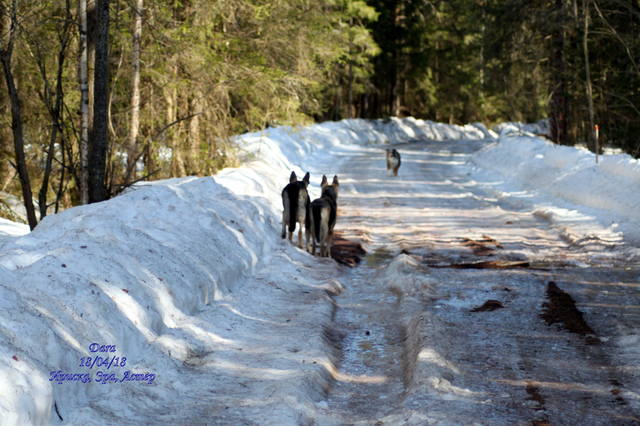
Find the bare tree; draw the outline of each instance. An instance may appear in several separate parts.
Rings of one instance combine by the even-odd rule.
[[[56,151],[55,146],[59,137],[63,137],[63,99],[64,95],[63,90],[63,75],[66,58],[67,49],[71,40],[70,33],[72,21],[70,0],[65,0],[65,19],[63,20],[62,27],[58,35],[60,44],[57,56],[57,66],[55,92],[52,99],[52,90],[49,83],[46,68],[44,55],[41,48],[37,42],[35,42],[36,59],[43,79],[44,85],[43,100],[48,110],[51,117],[51,130],[45,163],[45,168],[39,193],[38,200],[40,215],[40,219],[44,218],[47,214],[48,205],[47,198],[49,187],[49,182],[52,172],[53,159]]]
[[[9,7],[6,1],[0,1],[0,18],[2,22],[2,40],[0,48],[0,59],[3,69],[11,106],[12,122],[12,128],[14,143],[16,165],[22,188],[23,201],[26,209],[28,223],[31,229],[34,229],[37,224],[37,220],[32,195],[32,190],[26,162],[26,158],[24,148],[24,137],[21,112],[21,105],[12,70],[11,61],[16,37],[18,29],[17,10],[17,0],[11,0]]]
[[[4,191],[15,175],[15,171],[12,165],[11,159],[14,157],[14,152],[10,127],[3,122],[0,128],[0,190]],[[7,94],[3,91],[0,91],[0,115],[3,117],[9,117],[10,113],[10,101]]]
[[[89,200],[88,179],[88,150],[89,128],[89,94],[88,71],[88,45],[87,34],[88,30],[87,17],[87,0],[78,0],[78,13],[80,22],[79,57],[79,81],[81,97],[80,104],[81,113],[80,132],[80,181],[79,183],[81,204],[88,204]]]
[[[108,117],[109,87],[108,63],[109,55],[109,40],[108,36],[109,24],[109,0],[96,0],[96,29],[95,52],[93,128],[90,133],[89,146],[89,203],[98,202],[108,199],[105,182],[106,170],[106,161],[108,145]]]
[[[552,46],[551,59],[551,65],[553,72],[553,88],[550,105],[550,112],[552,139],[555,143],[567,144],[568,108],[568,93],[566,73],[566,67],[565,48],[566,42],[565,27],[566,13],[565,0],[555,0],[555,20],[551,37]]]
[[[589,11],[591,0],[584,0],[584,16],[583,39],[582,41],[585,65],[585,82],[588,105],[589,120],[588,145],[591,150],[596,153],[596,163],[598,158],[599,149],[595,135],[594,110],[593,99],[593,94],[590,68],[588,44],[589,25],[590,15]]]
[[[131,110],[130,130],[127,148],[127,168],[125,182],[132,178],[135,179],[136,175],[136,163],[139,156],[138,151],[137,141],[139,130],[140,98],[140,59],[142,23],[144,0],[136,0],[134,11],[135,16],[132,46],[132,66],[133,70],[132,77]]]
[[[196,90],[193,98],[189,100],[189,107],[192,117],[189,122],[189,133],[188,137],[189,141],[188,164],[189,169],[187,174],[196,175],[200,173],[199,156],[201,139],[200,138],[200,117],[201,108],[200,101],[202,96],[200,91]]]

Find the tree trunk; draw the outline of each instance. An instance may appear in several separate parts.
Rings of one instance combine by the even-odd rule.
[[[554,86],[551,99],[551,111],[550,116],[551,122],[552,140],[557,143],[566,144],[567,140],[568,97],[566,79],[566,65],[564,52],[565,48],[565,34],[564,30],[565,14],[564,0],[556,0],[556,11],[557,15],[552,38],[552,57],[551,61],[552,73],[554,77]]]
[[[22,189],[23,200],[27,215],[28,224],[32,230],[37,226],[37,220],[32,195],[32,190],[26,162],[26,158],[24,148],[24,137],[22,123],[20,99],[16,88],[11,66],[11,61],[17,28],[16,4],[16,0],[12,0],[10,9],[8,10],[4,3],[0,3],[0,12],[3,17],[2,21],[2,45],[0,49],[0,59],[2,65],[10,101],[12,118],[12,129],[14,145],[16,165]]]
[[[55,207],[54,212],[57,214],[59,211],[61,201],[66,194],[64,190],[64,185],[66,173],[67,164],[65,152],[65,146],[66,144],[64,136],[61,139],[61,159],[62,167],[60,167],[60,174],[56,196]]]
[[[29,226],[33,230],[37,224],[30,180],[27,168],[25,152],[24,151],[24,142],[21,113],[21,107],[10,64],[11,56],[10,52],[8,56],[2,51],[1,58],[4,73],[11,104],[12,122],[12,129],[14,141],[15,156],[18,173],[22,188],[22,193]]]
[[[395,48],[392,54],[393,59],[391,69],[391,75],[389,80],[388,93],[387,111],[385,115],[392,116],[397,116],[395,109],[397,102],[396,103],[398,80],[398,68],[397,64],[398,60],[398,53]]]
[[[171,176],[176,177],[185,176],[186,172],[183,156],[182,147],[180,141],[180,136],[175,126],[171,125],[167,130],[167,134],[170,141],[172,155],[171,160]],[[168,124],[178,122],[178,92],[176,87],[172,85],[165,91],[165,99],[167,103],[166,120]],[[172,68],[172,82],[177,81],[178,72],[177,65],[174,64]]]
[[[353,112],[354,108],[353,91],[354,76],[353,67],[353,58],[354,52],[353,43],[353,35],[350,33],[348,60],[348,74],[347,97],[347,118],[353,118],[354,116]],[[350,18],[349,23],[350,28],[354,27],[353,26],[353,20],[354,19]]]
[[[353,65],[350,59],[348,66],[348,76],[347,99],[347,118],[353,118],[354,116],[353,109],[354,111],[353,90],[353,84],[354,80]]]
[[[98,0],[96,10],[97,24],[95,52],[94,97],[94,107],[93,128],[90,135],[89,154],[89,203],[99,202],[107,199],[105,182],[106,168],[106,157],[108,145],[108,93],[109,89],[108,70],[109,41],[108,37],[109,21],[109,0]]]
[[[79,184],[81,205],[88,204],[89,200],[88,181],[88,149],[89,127],[89,93],[88,70],[88,45],[87,34],[88,30],[87,15],[87,0],[79,0],[78,5],[78,13],[80,21],[79,60],[79,79],[81,100],[80,101],[81,116],[80,129],[80,180]]]
[[[201,94],[200,90],[196,90],[194,95],[190,102],[190,114],[194,116],[189,121],[189,152],[188,165],[190,170],[188,171],[189,175],[196,175],[200,174],[199,160],[200,144],[200,121],[199,119],[201,106],[200,105],[200,98]]]
[[[87,76],[88,98],[88,134],[92,133],[94,117],[94,87],[96,43],[97,31],[97,17],[96,0],[83,0],[86,1],[87,11],[87,65]]]
[[[69,41],[69,32],[72,21],[70,10],[70,0],[66,0],[66,18],[64,22],[60,37],[60,49],[57,56],[57,67],[55,97],[53,104],[49,103],[48,107],[50,111],[52,128],[46,158],[44,173],[38,199],[41,221],[47,214],[47,198],[49,187],[49,181],[52,171],[52,165],[55,154],[55,144],[58,139],[58,133],[62,136],[63,132],[62,116],[63,96],[63,75],[67,49]],[[43,66],[43,77],[46,83],[47,77],[46,72]]]
[[[142,26],[143,6],[143,0],[137,0],[134,11],[135,16],[132,46],[132,84],[130,129],[127,147],[127,169],[125,181],[135,180],[136,174],[136,163],[138,156],[138,151],[137,140],[139,129],[140,95],[140,50]]]
[[[599,151],[599,147],[595,135],[594,111],[592,83],[591,81],[589,55],[588,44],[589,18],[590,18],[589,10],[590,6],[590,0],[584,0],[584,16],[583,39],[582,41],[585,65],[585,79],[586,93],[588,104],[589,123],[588,140],[588,146],[591,151],[596,153],[596,162],[597,162]]]
[[[13,155],[12,138],[8,123],[5,126],[4,117],[9,117],[10,113],[10,101],[3,90],[0,93],[0,114],[3,118],[0,128],[0,190],[3,192],[12,180],[15,173],[10,160]]]

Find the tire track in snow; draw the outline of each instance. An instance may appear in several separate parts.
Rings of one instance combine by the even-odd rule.
[[[336,230],[342,233],[345,238],[360,242],[372,250],[357,268],[342,268],[342,275],[338,278],[344,291],[333,297],[336,307],[331,329],[326,332],[328,343],[334,362],[332,374],[333,379],[325,400],[319,402],[320,414],[316,420],[321,424],[371,424],[384,417],[397,408],[403,398],[410,383],[416,356],[416,327],[410,327],[410,310],[398,289],[381,279],[381,271],[393,256],[385,248],[385,244],[378,244],[378,235],[370,235],[369,230],[378,219],[375,212],[370,212],[366,204],[361,210],[354,198],[363,187],[348,173],[338,173],[341,183],[338,205],[339,212]],[[377,169],[380,164],[370,164],[370,155],[351,157],[349,164],[358,163],[359,172],[372,168]],[[394,204],[393,199],[381,199],[381,208],[388,208]],[[379,170],[372,170],[371,175],[376,176]],[[382,150],[382,164],[384,168],[384,150]],[[325,169],[330,169],[336,165],[326,165]],[[383,180],[373,179],[387,185]]]
[[[591,349],[565,335],[563,331],[547,327],[539,316],[544,296],[543,282],[567,277],[575,288],[589,284],[588,273],[577,270],[566,274],[567,267],[590,260],[590,248],[569,251],[556,226],[538,221],[525,200],[506,196],[496,198],[489,189],[472,182],[456,168],[480,144],[459,142],[430,142],[398,149],[404,156],[399,178],[384,177],[384,150],[377,156],[374,148],[363,148],[364,155],[353,155],[342,168],[341,181],[346,190],[341,193],[338,226],[347,238],[363,236],[369,252],[368,261],[356,270],[346,270],[339,278],[346,291],[335,299],[338,306],[333,324],[340,347],[333,385],[320,405],[324,412],[319,424],[388,422],[396,424],[466,424],[475,422],[507,424],[528,422],[573,423],[588,419],[598,425],[598,418],[606,423],[631,424],[639,420],[632,407],[615,403],[618,395],[634,396],[615,364],[618,356],[598,354],[617,350],[613,347]],[[484,259],[459,243],[465,238],[479,240],[487,234],[503,245],[495,256],[509,260],[533,257],[541,270],[465,271],[424,268],[425,260],[434,259],[447,263]],[[506,308],[497,311],[472,313],[471,308],[489,299],[500,299]],[[611,281],[630,279],[610,272],[608,277],[599,276],[597,286],[617,285]],[[597,317],[598,327],[619,333],[607,318]],[[395,277],[384,270],[400,265]],[[612,296],[612,306],[624,303]],[[602,300],[602,294],[594,294],[593,299]],[[397,274],[414,270],[405,277]]]

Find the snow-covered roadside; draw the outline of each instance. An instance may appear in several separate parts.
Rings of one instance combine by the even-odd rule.
[[[0,218],[0,240],[7,236],[13,237],[25,235],[25,234],[29,233],[29,227],[28,225],[15,222],[2,218]]]
[[[301,175],[321,158],[331,157],[331,147],[423,138],[486,137],[487,131],[481,126],[448,126],[411,119],[383,122],[355,120],[321,124],[300,129],[280,127],[238,137],[239,144],[256,160],[241,168],[224,170],[213,178],[172,179],[142,186],[107,202],[75,208],[45,218],[31,234],[4,238],[0,263],[0,416],[4,424],[46,424],[53,423],[92,424],[133,422],[189,421],[190,416],[217,415],[241,419],[287,401],[287,409],[272,419],[276,423],[296,423],[311,390],[329,368],[330,357],[323,353],[322,325],[329,317],[331,305],[324,292],[337,290],[328,278],[338,266],[329,260],[310,270],[318,262],[279,239],[280,193],[292,169]],[[318,195],[319,176],[312,176],[312,195]],[[224,406],[224,401],[235,400],[238,406]],[[229,395],[215,394],[216,387]]]
[[[640,241],[640,198],[636,190],[640,184],[640,162],[625,154],[607,155],[601,156],[597,165],[594,154],[584,149],[557,145],[547,140],[529,135],[517,136],[503,132],[498,141],[489,145],[474,155],[470,161],[477,166],[473,176],[477,180],[494,187],[499,194],[513,194],[517,189],[527,191],[522,197],[535,197],[539,207],[536,214],[541,218],[552,222],[579,221],[584,215],[593,217],[604,227],[615,233],[622,233],[625,240],[637,246]],[[549,204],[559,205],[564,208],[547,208]]]
[[[293,169],[300,176],[312,169],[312,196],[319,196],[320,173],[335,173],[321,165],[340,163],[339,153],[348,153],[351,144],[377,144],[433,139],[483,139],[497,135],[481,125],[452,126],[408,118],[384,121],[346,120],[299,128],[281,127],[239,136],[238,142],[251,160],[242,168],[225,170],[214,177],[175,179],[147,184],[105,203],[75,208],[45,219],[31,235],[5,237],[0,246],[0,414],[3,424],[59,424],[54,403],[67,424],[188,422],[202,415],[235,424],[254,420],[274,424],[295,424],[305,421],[304,413],[322,398],[323,382],[332,366],[322,328],[331,318],[332,303],[324,291],[340,291],[332,279],[339,268],[331,261],[314,259],[280,239],[281,190]],[[560,181],[568,191],[577,182],[583,195],[594,197],[590,182],[607,179],[599,170],[594,180],[567,181],[575,149],[553,146],[532,153],[526,147],[545,143],[539,139],[505,137],[475,156],[476,180],[491,181],[502,191],[512,191],[515,184],[538,190],[537,201],[551,196],[578,202],[555,189]],[[121,377],[129,370],[139,375],[140,382],[111,383],[108,375],[103,379],[109,386],[96,382],[98,370]],[[52,372],[91,374],[92,383],[50,381]],[[96,356],[125,362],[122,368],[79,365]],[[638,167],[605,166],[600,168],[615,176],[631,173],[622,183],[633,180]],[[615,183],[608,194],[632,202],[633,196]],[[91,352],[93,342],[114,347],[115,352]],[[536,159],[541,165],[532,177],[522,169]],[[619,229],[636,219],[624,217]],[[601,210],[599,218],[608,219],[608,210]],[[490,178],[498,170],[504,177]],[[556,186],[544,184],[554,177]]]
[[[623,365],[632,372],[638,358],[634,347],[635,329],[616,330],[616,324],[637,324],[637,285],[633,283],[632,272],[618,266],[626,260],[623,252],[594,238],[588,246],[574,246],[557,233],[557,227],[541,222],[533,213],[551,197],[511,188],[512,196],[496,197],[493,190],[470,180],[467,161],[487,141],[419,142],[398,146],[404,158],[399,178],[386,177],[379,147],[354,147],[350,161],[341,166],[341,177],[355,187],[341,189],[341,230],[364,236],[370,247],[367,262],[344,281],[346,291],[335,299],[339,307],[334,325],[345,332],[341,376],[328,399],[329,415],[342,414],[337,423],[440,424],[470,424],[474,422],[512,424],[548,418],[552,424],[573,417],[590,424],[627,411],[610,409],[607,397],[613,393],[637,402],[637,380],[618,372],[610,377],[596,372]],[[580,353],[583,343],[571,341],[565,331],[548,327],[539,315],[547,299],[544,284],[549,280],[557,281],[572,296],[597,334],[612,343],[622,336],[621,346],[626,358],[619,359],[620,347],[607,346],[606,356]],[[488,259],[527,260],[534,265],[531,269],[489,270],[425,267],[479,261]],[[599,401],[585,402],[579,392],[561,395],[562,383],[575,383],[603,393]],[[549,410],[530,404],[530,380],[538,380]],[[494,241],[496,250],[484,252],[469,248],[464,239]],[[505,309],[485,314],[471,312],[488,300],[501,301]],[[583,217],[577,235],[589,228],[599,231],[594,237],[610,236],[594,220]],[[402,365],[404,383],[409,385],[400,399],[397,395],[398,359]],[[340,386],[354,376],[364,379],[356,389]],[[593,258],[604,253],[617,262],[613,268]],[[394,339],[396,330],[401,329],[407,339]],[[483,181],[491,181],[491,170],[484,170]],[[559,367],[565,362],[571,365],[571,374]],[[380,386],[366,385],[366,380],[378,380]],[[622,390],[607,386],[623,382]],[[387,369],[377,363],[388,359]]]

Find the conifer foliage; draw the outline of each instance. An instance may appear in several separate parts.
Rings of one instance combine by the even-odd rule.
[[[189,175],[206,175],[237,162],[238,148],[228,139],[231,135],[283,124],[305,124],[315,120],[406,115],[453,123],[551,119],[554,141],[567,144],[586,142],[595,151],[593,125],[599,124],[600,145],[616,145],[637,156],[640,152],[640,7],[636,1],[614,0],[316,0],[0,0],[0,57],[3,65],[0,110],[0,190],[24,197],[30,226],[49,213],[78,204],[108,199],[139,180]]]

